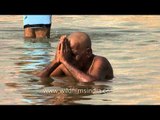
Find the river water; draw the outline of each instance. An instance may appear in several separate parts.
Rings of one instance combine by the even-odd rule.
[[[155,105],[160,104],[160,40],[159,42],[160,34],[160,15],[150,15],[52,15],[51,39],[38,40],[32,39],[26,42],[23,37],[23,15],[0,15],[0,76],[1,80],[0,85],[0,104],[3,105],[72,105],[76,104],[103,105]],[[60,78],[53,78],[54,80],[49,79],[46,81],[40,79],[33,75],[33,73],[42,70],[54,57],[59,35],[67,34],[77,31],[82,31],[87,33],[90,35],[92,42],[93,53],[99,55],[106,57],[112,65],[114,72],[115,78],[110,81],[106,82],[80,83],[68,77]]]

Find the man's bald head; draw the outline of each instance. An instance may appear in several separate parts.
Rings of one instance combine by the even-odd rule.
[[[87,36],[89,35],[83,32],[73,32],[75,33],[71,33],[68,37],[69,42],[70,40],[71,47],[74,45],[76,45],[78,48],[83,49],[87,48],[91,48],[91,41],[89,36]]]

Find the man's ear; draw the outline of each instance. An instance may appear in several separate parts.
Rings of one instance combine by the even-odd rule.
[[[86,52],[88,53],[86,54],[90,56],[92,53],[92,49],[91,48],[87,48]]]

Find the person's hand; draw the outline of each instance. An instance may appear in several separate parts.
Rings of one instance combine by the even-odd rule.
[[[65,61],[71,62],[69,61],[72,59],[71,52],[72,52],[70,47],[69,42],[66,36],[67,35],[64,35],[60,37],[60,43],[59,43],[57,56],[58,56],[57,60],[58,60],[62,63]]]
[[[59,59],[60,54],[59,56],[60,52],[61,42],[59,41],[58,45],[56,50],[55,59],[57,63],[60,63],[60,57]]]
[[[57,63],[60,63],[60,54],[61,44],[63,40],[64,38],[65,40],[66,35],[62,35],[59,40],[59,42],[56,50],[55,59]]]

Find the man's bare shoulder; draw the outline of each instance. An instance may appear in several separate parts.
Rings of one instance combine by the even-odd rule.
[[[108,59],[102,56],[95,56],[95,62],[96,60],[95,65],[102,66],[99,68],[102,68],[102,70],[106,71],[106,77],[105,78],[109,79],[114,77],[113,70],[112,66],[108,60]]]
[[[109,70],[113,71],[112,66],[108,59],[102,56],[95,55],[94,62],[95,67],[96,66],[100,66],[105,69],[109,69]]]
[[[99,62],[105,64],[105,63],[108,64],[109,63],[108,59],[102,56],[95,55],[94,60],[96,61],[94,62]]]

